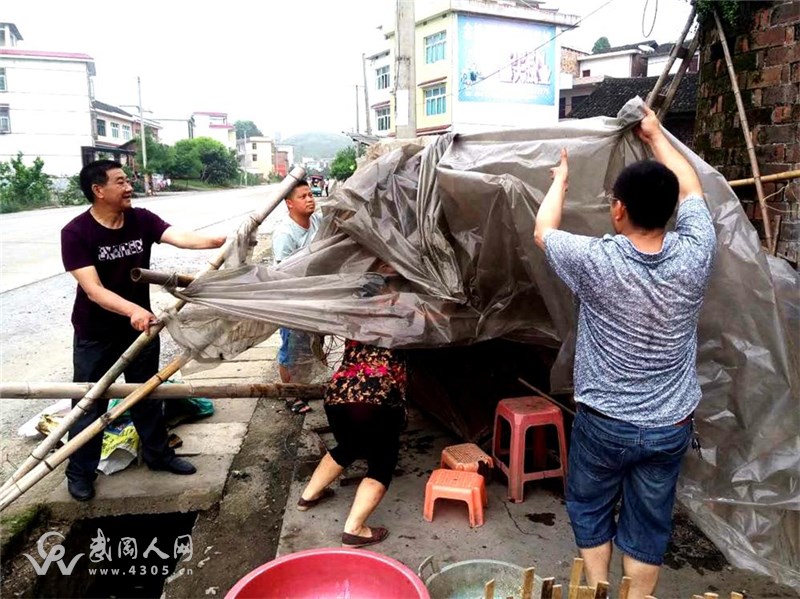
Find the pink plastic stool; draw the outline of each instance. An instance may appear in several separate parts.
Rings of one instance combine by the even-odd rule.
[[[433,521],[434,506],[436,499],[443,498],[464,501],[468,504],[470,527],[478,527],[484,525],[484,507],[488,505],[488,499],[486,494],[484,478],[477,473],[445,469],[438,469],[433,471],[426,485],[423,516],[426,521]]]
[[[533,396],[500,400],[496,407],[493,446],[493,455],[495,463],[508,479],[508,499],[517,503],[524,501],[524,482],[559,476],[566,482],[567,466],[567,453],[562,411],[544,398]],[[559,468],[546,470],[547,451],[544,430],[535,431],[534,440],[534,455],[537,471],[525,472],[526,434],[530,427],[539,427],[550,424],[557,428],[559,444]],[[505,420],[510,425],[511,433],[510,447],[500,447],[500,419]],[[508,456],[507,463],[498,456]]]

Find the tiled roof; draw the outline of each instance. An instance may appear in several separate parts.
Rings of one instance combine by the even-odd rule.
[[[101,110],[105,112],[114,113],[122,115],[131,118],[133,117],[133,115],[118,107],[102,102],[93,99],[92,105],[94,109]]]
[[[659,77],[619,78],[609,78],[602,81],[592,93],[578,106],[569,115],[573,118],[586,118],[598,116],[604,116],[615,117],[624,104],[629,100],[637,95],[643,99],[649,94]],[[696,109],[696,105],[698,82],[698,75],[686,73],[683,77],[668,113],[693,113]],[[669,77],[663,88],[666,89],[673,78]]]

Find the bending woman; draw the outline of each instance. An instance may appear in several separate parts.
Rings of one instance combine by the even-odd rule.
[[[304,511],[333,495],[333,490],[328,487],[346,468],[359,458],[366,459],[368,467],[367,474],[358,487],[342,536],[342,547],[362,547],[383,541],[390,534],[386,528],[366,526],[366,521],[381,501],[390,483],[398,459],[400,434],[406,423],[405,391],[406,387],[406,364],[402,352],[347,340],[341,365],[333,376],[325,392],[324,408],[337,445],[324,456],[314,472],[297,505],[298,510]]]

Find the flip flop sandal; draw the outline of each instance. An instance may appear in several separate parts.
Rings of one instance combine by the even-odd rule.
[[[330,488],[325,488],[316,499],[306,500],[301,497],[298,501],[297,506],[297,511],[306,511],[309,509],[314,507],[323,501],[334,496],[335,494],[334,490]]]
[[[289,400],[286,402],[288,408],[292,413],[297,414],[304,414],[313,410],[304,400],[298,398],[298,399]]]
[[[359,548],[379,543],[386,539],[388,537],[389,533],[388,529],[381,527],[375,527],[371,529],[372,534],[369,536],[360,536],[347,533],[342,533],[342,547],[349,548]]]

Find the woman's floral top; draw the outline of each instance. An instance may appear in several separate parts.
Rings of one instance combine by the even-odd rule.
[[[405,359],[402,351],[387,349],[346,339],[342,363],[338,370],[334,373],[326,391],[325,405],[337,405],[351,403],[362,403],[405,408],[405,397],[407,376]]]

